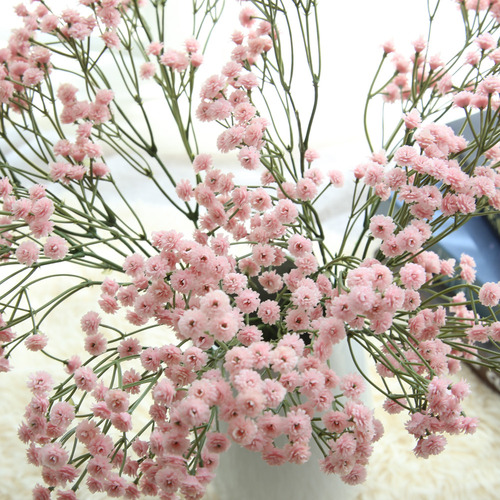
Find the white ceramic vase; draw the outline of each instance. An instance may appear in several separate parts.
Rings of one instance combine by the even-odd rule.
[[[221,455],[216,477],[212,483],[206,498],[212,500],[352,500],[359,493],[358,488],[344,484],[338,476],[321,473],[318,462],[323,456],[313,442],[311,447],[312,455],[307,463],[300,465],[287,463],[281,466],[270,466],[262,459],[260,454],[253,452],[233,443],[229,450]],[[335,347],[331,362],[331,366],[339,376],[356,371],[346,341]],[[363,359],[363,353],[361,351],[357,357],[358,365]]]

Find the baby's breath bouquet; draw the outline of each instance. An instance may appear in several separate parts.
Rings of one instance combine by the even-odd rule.
[[[33,487],[33,499],[75,499],[80,487],[114,497],[201,498],[216,473],[220,455],[231,445],[252,450],[271,466],[307,463],[313,447],[321,452],[320,468],[350,484],[363,482],[372,447],[384,430],[361,397],[367,382],[386,396],[384,407],[389,413],[407,412],[406,430],[415,437],[415,455],[426,458],[445,449],[445,434],[473,433],[478,421],[461,410],[468,384],[451,377],[464,362],[498,371],[500,364],[490,347],[500,340],[500,321],[496,318],[500,284],[493,281],[475,284],[475,261],[465,253],[458,261],[443,253],[441,245],[471,218],[499,213],[500,197],[498,108],[500,87],[498,35],[500,4],[497,0],[458,0],[465,34],[449,61],[437,56],[428,36],[415,40],[410,54],[399,53],[389,41],[380,49],[381,64],[368,91],[365,115],[400,106],[397,120],[386,119],[380,145],[376,145],[365,122],[370,157],[353,162],[352,174],[319,168],[314,143],[314,120],[319,106],[322,65],[319,26],[322,4],[316,0],[246,0],[226,39],[232,46],[230,58],[211,68],[212,77],[198,81],[225,3],[236,0],[195,0],[186,3],[192,36],[185,40],[170,39],[179,15],[168,0],[80,0],[68,8],[53,0],[40,0],[15,6],[20,23],[0,52],[0,259],[0,371],[10,371],[19,348],[37,352],[45,360],[43,371],[35,368],[27,383],[33,395],[19,419],[19,437],[27,446],[27,460],[40,468],[41,481]],[[52,314],[65,315],[65,303],[90,288],[99,288],[100,298],[81,318],[66,318],[66,337],[81,338],[81,349],[64,359],[55,354],[45,324]],[[353,185],[352,209],[345,223],[344,238],[333,248],[328,244],[317,205],[327,197],[335,204],[335,191],[345,183]],[[169,214],[151,234],[123,187],[123,179],[162,198],[158,210]],[[182,145],[190,172],[179,179],[164,153],[174,141]],[[332,356],[341,345],[346,345],[359,373],[338,375]],[[31,290],[65,278],[70,284],[63,292],[34,303]],[[296,86],[297,67],[311,84],[308,95]],[[215,131],[213,148],[206,149],[201,137],[208,128]],[[172,210],[185,220],[183,233],[173,228]],[[379,375],[374,378],[357,353],[360,349]],[[462,118],[458,129],[448,127],[449,116]],[[232,169],[218,167],[222,153],[228,157]],[[440,0],[428,6],[431,26]]]

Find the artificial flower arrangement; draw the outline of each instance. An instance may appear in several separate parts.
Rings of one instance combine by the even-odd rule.
[[[312,446],[322,451],[321,469],[351,485],[363,482],[373,444],[384,430],[361,399],[366,380],[386,395],[385,411],[408,413],[407,430],[416,438],[415,455],[425,458],[444,450],[447,434],[474,433],[478,419],[464,414],[460,403],[469,391],[466,382],[449,380],[465,362],[499,371],[499,363],[480,343],[500,341],[500,324],[494,311],[500,300],[499,283],[474,284],[476,263],[466,254],[458,262],[435,253],[435,245],[473,217],[500,210],[498,107],[500,49],[497,45],[500,2],[491,0],[456,1],[465,25],[465,39],[449,62],[432,53],[425,39],[415,40],[410,57],[396,51],[391,42],[382,46],[380,67],[369,91],[367,102],[399,103],[403,113],[377,150],[367,134],[372,155],[354,168],[352,209],[341,245],[329,249],[315,203],[344,183],[342,171],[324,172],[315,166],[313,123],[318,104],[321,67],[318,21],[320,2],[313,0],[257,0],[241,2],[240,27],[232,33],[233,52],[206,82],[197,82],[197,73],[225,2],[193,0],[193,36],[174,49],[164,43],[171,20],[167,0],[80,0],[78,6],[57,11],[50,0],[41,0],[15,7],[23,26],[13,31],[7,47],[0,49],[1,155],[1,371],[8,371],[21,345],[53,361],[55,372],[35,371],[27,383],[33,394],[19,427],[19,437],[27,446],[27,460],[40,468],[42,480],[33,489],[34,499],[74,499],[80,486],[115,497],[201,498],[217,471],[219,457],[231,444],[254,451],[271,466],[309,461]],[[164,225],[150,235],[119,186],[122,169],[153,187],[193,225],[184,235]],[[44,332],[44,322],[51,313],[64,310],[65,300],[90,287],[101,287],[98,303],[75,324],[68,324],[69,335],[82,335],[81,350],[65,360],[51,354],[50,335]],[[363,372],[339,376],[329,359],[342,342],[363,347],[381,379],[370,378]],[[177,133],[193,170],[188,179],[175,179],[157,148],[162,135]],[[80,269],[67,291],[40,304],[30,302],[30,286],[66,275],[58,268],[68,262]],[[232,171],[221,170],[211,152],[198,149],[197,122],[213,122],[218,151],[233,158]],[[444,124],[449,111],[461,112],[466,127],[473,112],[480,114],[480,125],[469,142]],[[294,66],[302,58],[312,84],[307,111],[294,91]],[[153,328],[165,332],[163,345],[149,345],[138,339]],[[169,114],[172,128],[159,131],[150,124],[153,112]],[[137,408],[148,408],[147,423],[136,424]],[[114,328],[112,316],[123,315],[129,327]],[[87,268],[104,271],[99,280],[88,279]],[[113,154],[121,160],[116,172],[105,159]],[[153,110],[145,98],[152,91],[159,95]],[[102,60],[114,68],[113,80],[101,68]],[[132,103],[137,111],[132,119],[127,111]]]

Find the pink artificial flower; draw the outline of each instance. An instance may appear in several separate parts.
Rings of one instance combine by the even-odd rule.
[[[16,250],[15,254],[18,262],[27,266],[31,266],[38,261],[39,253],[39,247],[33,241],[27,240],[22,242]]]
[[[205,445],[206,449],[210,452],[215,453],[222,453],[227,450],[230,446],[230,441],[225,434],[214,432],[210,432],[212,433],[207,433]]]
[[[74,374],[74,378],[75,384],[78,388],[84,391],[91,392],[94,388],[97,382],[97,376],[90,367],[84,366],[75,370]]]
[[[153,372],[158,370],[160,366],[161,361],[160,356],[160,351],[156,348],[151,347],[142,351],[140,355],[141,364],[145,369]]]
[[[200,303],[200,310],[209,317],[213,317],[219,314],[223,314],[231,311],[231,308],[229,298],[222,290],[214,290],[209,292],[201,298]]]
[[[293,370],[297,364],[299,358],[293,348],[288,346],[278,346],[271,352],[270,357],[270,363],[275,371],[280,373],[285,374]]]
[[[148,46],[146,50],[147,53],[156,56],[160,56],[161,53],[163,49],[163,43],[155,41],[152,41]]]
[[[290,441],[296,441],[309,440],[312,432],[311,419],[303,409],[295,409],[288,412],[286,419],[283,425],[283,429],[284,433],[288,434]]]
[[[360,375],[356,374],[349,374],[342,377],[340,384],[340,388],[343,392],[346,397],[353,398],[358,398],[364,392],[365,388],[365,384],[363,379]]]
[[[323,174],[321,170],[317,168],[310,168],[304,173],[304,177],[309,179],[313,181],[316,185],[316,186],[320,186],[322,183],[324,178]]]
[[[29,227],[33,236],[36,238],[42,238],[47,236],[53,231],[54,227],[54,223],[50,220],[40,219],[35,218],[29,222]]]
[[[72,104],[76,101],[76,94],[78,91],[78,89],[72,85],[68,83],[64,83],[59,86],[57,92],[57,96],[63,105],[67,105]]]
[[[65,370],[67,373],[72,374],[82,365],[82,361],[78,355],[73,355],[67,360]]]
[[[68,245],[65,239],[59,236],[55,235],[49,237],[46,242],[44,246],[44,252],[45,256],[54,260],[58,260],[63,259],[66,255],[68,251]]]
[[[156,73],[156,67],[154,63],[152,62],[145,62],[140,66],[139,70],[139,74],[141,78],[146,80],[152,78]]]
[[[70,403],[63,401],[59,401],[53,405],[50,411],[50,423],[63,429],[66,429],[71,422],[75,417],[75,412],[73,407]]]
[[[254,23],[256,18],[258,17],[257,14],[253,8],[249,6],[244,8],[240,11],[239,18],[240,23],[245,27],[248,28],[252,27]]]
[[[138,394],[140,391],[140,385],[139,383],[142,379],[141,375],[133,369],[124,371],[122,377],[123,390],[131,394]]]
[[[311,252],[312,248],[312,242],[307,238],[298,234],[294,234],[288,241],[288,249],[292,255],[292,256],[297,257],[301,257]]]
[[[109,473],[112,469],[112,465],[108,458],[101,455],[97,455],[89,460],[87,466],[87,470],[90,475],[98,479],[105,479]]]
[[[410,146],[402,146],[396,150],[394,155],[394,159],[397,165],[402,166],[411,166],[414,162],[418,156],[418,152],[414,147]]]
[[[213,167],[212,166],[212,157],[208,154],[199,154],[193,161],[193,168],[196,173],[200,172],[204,170],[208,170]]]
[[[312,398],[317,395],[324,390],[325,384],[325,378],[324,374],[320,371],[314,368],[309,368],[303,371],[302,376],[301,387],[300,392],[309,398]]]
[[[256,388],[247,388],[241,392],[240,391],[236,397],[236,404],[238,412],[242,415],[248,417],[257,417],[264,409],[266,405],[266,399],[265,394]]]
[[[480,325],[475,325],[470,328],[466,330],[467,337],[471,343],[478,342],[488,342],[488,330],[486,326]]]
[[[383,51],[387,54],[391,53],[395,51],[394,41],[392,40],[387,40],[389,41],[385,41],[382,45]]]
[[[427,280],[425,270],[420,264],[408,263],[400,269],[400,278],[403,284],[406,288],[414,290],[418,290]]]
[[[208,331],[218,340],[224,342],[228,342],[236,335],[239,325],[239,319],[233,314],[229,312],[220,314],[213,318],[209,319]]]
[[[125,493],[128,483],[124,478],[119,475],[115,473],[107,474],[106,480],[104,484],[104,489],[109,497],[122,497]]]
[[[161,255],[154,255],[146,260],[145,265],[144,271],[147,277],[155,280],[159,280],[164,279],[167,272],[167,264],[164,260]]]
[[[421,298],[419,292],[411,289],[404,290],[404,301],[402,305],[402,308],[407,311],[414,311],[420,306],[421,302]]]
[[[166,468],[159,469],[154,476],[155,482],[164,494],[174,495],[177,491],[180,486],[182,477],[181,472],[177,470],[170,467],[164,467]]]
[[[119,307],[119,306],[116,299],[111,295],[104,293],[103,293],[98,301],[98,303],[101,308],[105,313],[110,314],[114,314],[118,311]]]
[[[252,247],[252,255],[255,263],[260,266],[267,267],[271,266],[273,264],[275,257],[275,253],[274,249],[271,245],[257,244]]]
[[[255,342],[249,346],[249,350],[251,362],[249,365],[258,370],[269,366],[270,359],[271,347],[269,343],[260,340]]]
[[[343,323],[340,319],[333,317],[329,317],[325,318],[321,318],[319,323],[318,334],[327,338],[332,344],[336,344],[341,341],[345,337],[346,333],[345,328]]]
[[[497,283],[489,282],[484,284],[483,284],[479,292],[479,299],[482,304],[488,307],[494,307],[499,304],[500,298],[500,285]]]
[[[106,351],[107,347],[107,341],[105,337],[100,333],[92,333],[87,336],[84,343],[86,351],[93,356],[98,356]]]
[[[475,42],[481,50],[488,50],[494,48],[496,48],[496,42],[492,35],[489,33],[484,33],[480,35],[475,39]]]
[[[81,327],[84,332],[88,335],[97,333],[101,320],[101,319],[98,313],[93,311],[90,311],[84,315],[81,319]]]
[[[227,434],[231,437],[233,441],[243,446],[250,444],[256,435],[258,430],[255,422],[251,419],[240,416],[233,419],[229,422]]]
[[[445,436],[434,434],[432,434],[427,437],[419,439],[416,446],[414,450],[415,455],[419,457],[427,458],[432,455],[437,455],[443,451],[447,442]]]
[[[475,281],[476,275],[476,271],[473,267],[466,264],[462,264],[464,265],[461,265],[461,270],[460,277],[469,284],[471,284]]]
[[[300,464],[306,463],[310,459],[311,455],[311,451],[309,446],[306,441],[297,441],[285,445],[284,451],[286,452],[288,459],[289,463]]]
[[[169,366],[177,365],[181,362],[182,358],[182,352],[179,347],[172,344],[166,344],[160,347],[160,359]]]
[[[112,411],[118,413],[127,411],[129,406],[129,397],[127,393],[119,389],[114,389],[107,392],[105,398],[105,402],[108,408]]]
[[[319,290],[315,286],[311,286],[307,285],[300,285],[297,289],[293,291],[291,299],[293,304],[307,311],[309,311],[314,308],[318,304],[321,297]]]
[[[317,187],[313,180],[306,178],[301,179],[297,182],[296,189],[296,197],[303,201],[310,201],[314,199],[317,193]]]
[[[42,334],[37,334],[29,336],[25,341],[24,344],[28,350],[34,351],[38,351],[45,348],[48,342],[47,336]]]
[[[316,150],[312,149],[307,149],[304,154],[304,158],[308,163],[312,163],[315,160],[319,158],[319,155]]]
[[[72,490],[68,490],[62,491],[64,490],[58,490],[57,495],[57,500],[77,500],[77,498],[76,493]]]
[[[207,363],[208,355],[196,346],[191,346],[184,352],[183,357],[183,361],[185,365],[195,371],[199,370]]]
[[[240,145],[242,140],[245,133],[245,128],[241,126],[234,126],[222,132],[217,139],[217,147],[222,153],[226,153],[234,149]],[[254,144],[249,144],[249,140],[245,140],[249,146]]]
[[[132,418],[130,414],[126,412],[121,412],[119,413],[113,413],[111,416],[111,422],[114,427],[121,432],[127,432],[131,430],[133,426],[132,423]]]
[[[330,170],[327,175],[328,175],[329,180],[332,185],[337,188],[341,188],[344,184],[344,177],[343,173],[339,170]]]
[[[33,500],[50,500],[51,490],[42,486],[38,484],[37,484],[33,490],[32,492],[33,496]]]
[[[44,446],[43,446],[40,452],[40,461],[42,465],[51,469],[57,470],[63,466],[67,463],[69,457],[68,453],[63,449],[59,443],[50,443]]]
[[[267,300],[262,302],[261,302],[258,308],[257,313],[258,317],[262,320],[263,323],[268,324],[275,324],[279,320],[280,316],[280,309],[279,305],[276,301],[272,300]]]
[[[240,342],[245,346],[249,346],[256,342],[260,342],[262,339],[262,334],[261,330],[256,327],[252,325],[248,325],[239,330],[237,337]]]
[[[54,385],[54,382],[51,376],[47,372],[39,371],[34,374],[30,374],[27,384],[28,388],[36,395],[41,395],[51,391]]]
[[[239,87],[243,87],[244,89],[248,91],[255,87],[257,87],[259,82],[258,81],[257,77],[252,73],[247,73],[238,77],[236,85],[235,86]]]
[[[407,129],[413,129],[419,127],[421,124],[421,119],[420,115],[416,109],[414,109],[407,113],[405,114],[403,118],[405,125]]]
[[[262,212],[271,208],[272,206],[271,198],[264,188],[258,188],[251,192],[249,197],[249,201],[252,207],[256,210]]]
[[[308,329],[310,324],[310,320],[307,312],[302,309],[290,309],[287,313],[285,318],[285,322],[287,329],[294,332],[306,330]]]
[[[178,329],[181,335],[185,338],[192,338],[204,332],[207,328],[207,319],[206,315],[198,309],[190,309],[183,314],[178,323]]]
[[[381,238],[383,241],[390,237],[393,233],[396,227],[391,217],[387,216],[380,215],[376,215],[371,218],[369,227],[374,237]]]
[[[469,106],[471,103],[473,95],[471,92],[467,91],[461,91],[454,95],[453,100],[454,105],[461,108],[465,108]]]
[[[406,228],[399,232],[396,237],[396,241],[399,247],[402,251],[406,251],[412,253],[416,253],[420,248],[423,242],[422,234],[416,227],[408,226]]]
[[[329,432],[334,432],[339,434],[343,432],[350,425],[349,418],[344,412],[340,411],[329,411],[323,415],[322,420],[325,427]]]
[[[32,210],[33,203],[31,199],[26,198],[22,198],[15,201],[12,207],[12,213],[15,219],[26,219],[29,215]]]
[[[366,479],[367,475],[367,471],[365,467],[360,464],[355,464],[349,472],[345,474],[341,475],[342,481],[350,485],[355,485],[363,483]]]
[[[139,295],[138,291],[134,285],[130,285],[125,287],[120,287],[116,294],[116,299],[120,302],[122,306],[128,307],[133,306]]]
[[[126,258],[123,264],[123,268],[126,274],[134,277],[138,276],[143,272],[145,265],[145,261],[144,257],[140,254],[133,254]]]
[[[378,186],[383,183],[384,175],[384,168],[380,165],[376,163],[369,163],[366,167],[364,174],[364,180],[365,184],[370,185],[368,186],[374,187]]]
[[[86,445],[92,441],[96,437],[99,435],[99,430],[96,425],[96,423],[92,420],[82,420],[77,426],[75,430],[75,435],[77,439],[81,442]]]

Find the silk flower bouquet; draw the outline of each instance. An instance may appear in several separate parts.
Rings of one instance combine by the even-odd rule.
[[[30,463],[40,467],[42,481],[33,488],[33,499],[75,499],[80,486],[115,497],[201,498],[216,473],[220,455],[232,444],[257,452],[270,466],[309,461],[312,446],[320,448],[322,472],[339,475],[347,485],[363,482],[372,447],[384,430],[361,398],[366,381],[387,396],[383,407],[390,413],[407,412],[406,430],[415,437],[415,455],[425,458],[443,451],[447,434],[473,433],[478,419],[464,414],[460,404],[468,392],[467,382],[449,379],[466,362],[499,371],[499,363],[482,344],[500,341],[500,323],[495,315],[500,295],[499,283],[474,284],[476,263],[466,254],[458,262],[438,255],[432,248],[473,217],[499,211],[498,78],[500,1],[468,0],[455,2],[464,22],[464,39],[453,57],[444,62],[430,47],[430,27],[440,3],[429,5],[429,38],[414,40],[410,54],[399,53],[389,41],[381,49],[381,63],[367,95],[366,114],[373,103],[402,109],[376,149],[366,128],[371,157],[354,167],[352,209],[338,248],[327,247],[317,203],[344,183],[343,172],[317,168],[313,123],[320,99],[321,58],[319,28],[320,1],[308,0],[258,0],[241,2],[240,25],[231,35],[232,53],[204,83],[196,79],[225,1],[192,1],[192,36],[172,49],[165,42],[173,18],[166,0],[84,0],[61,11],[49,0],[16,6],[21,23],[0,53],[1,151],[1,211],[0,371],[10,371],[19,348],[37,352],[53,365],[53,371],[35,371],[27,382],[32,394],[18,428]],[[168,221],[150,235],[119,184],[124,172],[151,186],[193,226],[183,234],[169,228]],[[63,313],[66,300],[91,287],[100,287],[99,302],[78,321],[68,320],[68,335],[81,337],[81,350],[63,359],[54,354],[45,326],[48,316]],[[175,131],[193,168],[189,178],[176,179],[158,146],[161,136]],[[338,376],[331,354],[346,342],[357,365],[354,346],[361,346],[381,378],[370,377],[360,364],[360,373]],[[200,150],[197,131],[200,122],[212,122],[218,151],[231,157],[232,170],[218,168],[213,152]],[[32,287],[64,277],[74,281],[64,292],[35,304],[29,297]],[[468,142],[444,123],[451,112],[472,127],[471,114],[479,113],[481,125]],[[296,67],[302,64],[311,83],[309,96],[295,92]],[[171,127],[162,131],[151,125],[154,112],[168,114]],[[151,331],[161,332],[161,345],[147,345]],[[156,92],[155,109],[148,108],[146,96]],[[117,156],[120,168],[109,166],[106,157]],[[140,409],[147,409],[147,420],[136,417]],[[101,67],[113,67],[113,80]]]

